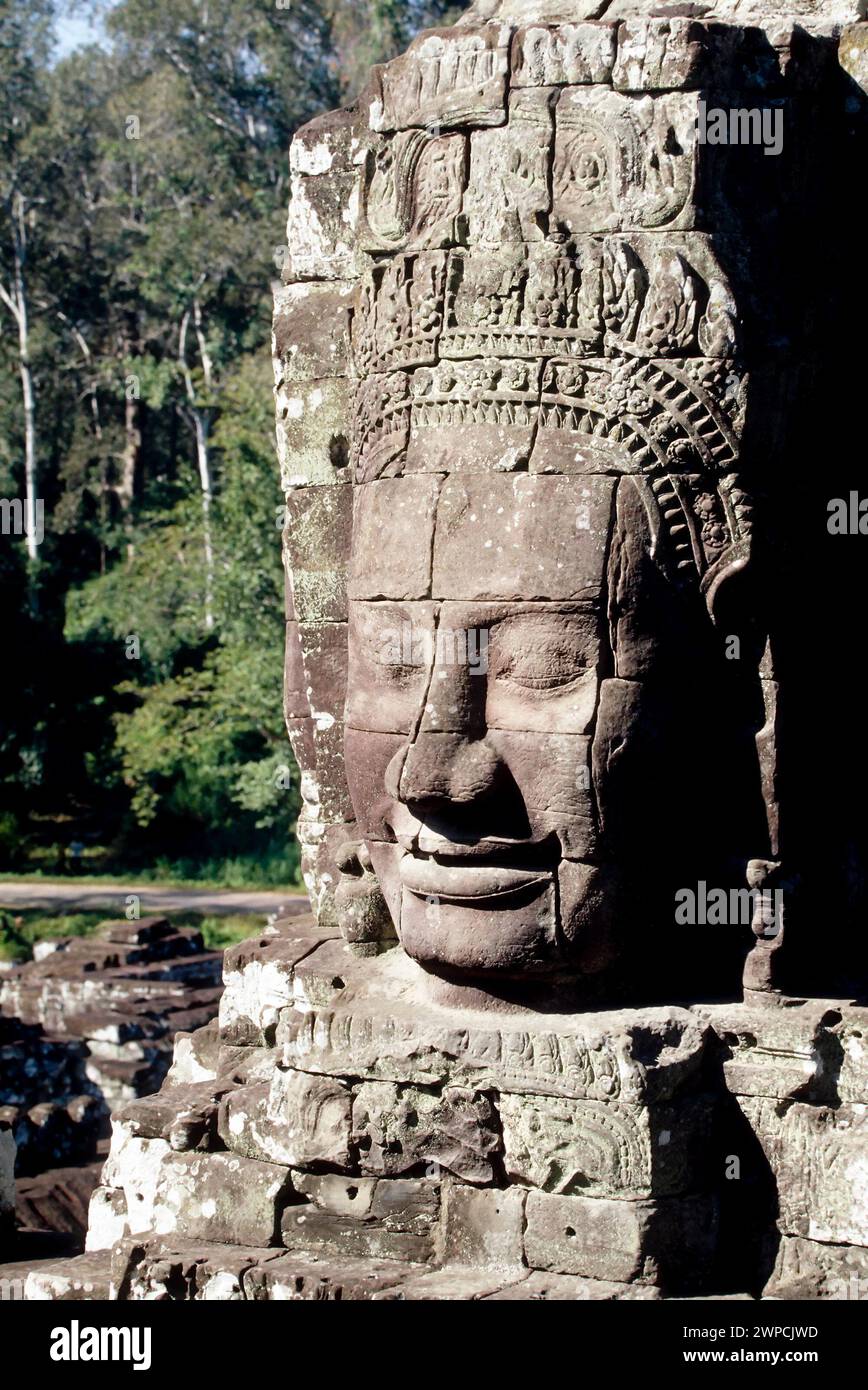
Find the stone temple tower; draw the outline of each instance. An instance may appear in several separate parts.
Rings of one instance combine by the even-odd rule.
[[[862,0],[731,0],[687,5],[651,0],[477,0],[455,27],[422,34],[404,55],[377,69],[352,108],[314,120],[293,139],[287,257],[274,320],[278,452],[286,497],[287,727],[302,775],[304,872],[313,908],[227,953],[219,1024],[182,1037],[163,1091],[119,1113],[84,1257],[30,1279],[32,1297],[90,1284],[120,1299],[644,1299],[728,1293],[833,1299],[868,1269],[863,976],[847,935],[845,898],[834,910],[835,950],[816,946],[817,904],[848,876],[826,853],[837,800],[800,758],[806,718],[830,722],[805,686],[805,656],[824,640],[810,618],[833,583],[820,542],[792,545],[817,516],[819,441],[833,449],[836,426],[815,425],[834,385],[828,341],[859,321],[861,285],[831,289],[821,275],[817,208],[836,191],[842,247],[854,233],[834,167],[865,149],[868,31]]]

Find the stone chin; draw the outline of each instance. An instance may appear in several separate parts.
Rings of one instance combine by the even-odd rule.
[[[598,867],[567,861],[544,872],[496,866],[445,865],[403,854],[398,870],[401,882],[398,934],[407,955],[434,973],[480,980],[486,977],[518,978],[554,975],[579,979],[599,973],[613,964],[618,955],[613,936],[615,886],[612,877]],[[438,886],[440,892],[423,891]]]

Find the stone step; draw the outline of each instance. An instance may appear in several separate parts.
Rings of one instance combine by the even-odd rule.
[[[69,1259],[47,1262],[31,1269],[26,1278],[24,1288],[24,1298],[28,1301],[107,1301],[111,1296],[111,1252],[101,1251],[80,1255]]]

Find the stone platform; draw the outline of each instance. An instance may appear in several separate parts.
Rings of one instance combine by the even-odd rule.
[[[111,1152],[92,1202],[87,1256],[39,1268],[28,1280],[28,1297],[151,1299],[650,1299],[705,1296],[848,1297],[853,1275],[868,1278],[868,1229],[862,1136],[868,1080],[860,1041],[868,1012],[846,1003],[793,1001],[647,1009],[567,1016],[501,1015],[436,1004],[423,974],[398,948],[362,959],[311,921],[285,923],[227,952],[219,1021],[177,1039],[173,1066],[160,1093],[127,1105],[115,1117]]]

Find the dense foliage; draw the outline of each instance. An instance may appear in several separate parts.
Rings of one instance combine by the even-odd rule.
[[[370,63],[401,49],[416,31],[453,13],[440,0],[121,0],[106,13],[106,40],[53,63],[53,0],[0,0],[0,499],[40,499],[45,529],[7,507],[0,536],[0,641],[6,660],[0,695],[0,869],[59,869],[82,856],[89,867],[118,870],[162,863],[177,872],[286,882],[296,868],[291,832],[297,809],[297,782],[280,714],[282,597],[268,348],[271,283],[285,223],[288,142],[297,125],[352,95]]]

